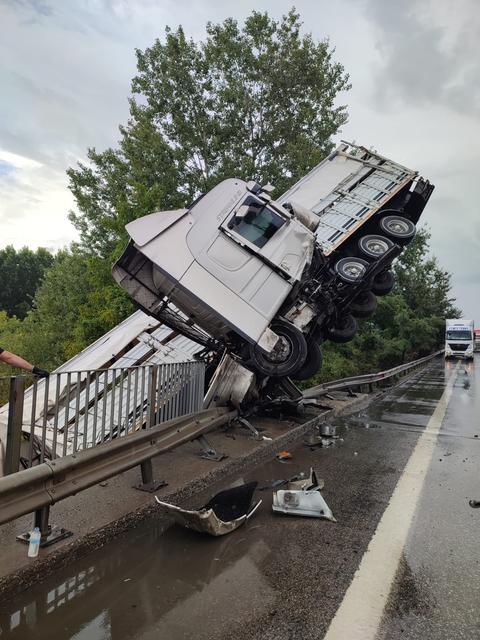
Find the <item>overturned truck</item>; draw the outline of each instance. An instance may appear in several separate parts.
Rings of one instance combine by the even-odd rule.
[[[366,318],[375,311],[376,296],[388,294],[394,285],[391,263],[415,235],[416,224],[434,188],[416,172],[361,146],[343,142],[337,149],[277,200],[271,198],[272,187],[236,179],[224,180],[185,209],[154,213],[129,223],[126,228],[131,239],[125,251],[113,268],[114,277],[141,309],[204,347],[203,355],[228,353],[258,375],[277,378],[309,379],[322,365],[321,344],[327,340],[345,342],[353,338],[357,330],[357,318]]]

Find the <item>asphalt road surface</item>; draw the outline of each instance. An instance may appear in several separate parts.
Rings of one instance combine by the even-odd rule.
[[[31,588],[12,603],[0,605],[0,640],[30,639],[123,640],[237,639],[288,640],[388,640],[405,639],[440,640],[480,638],[480,509],[469,507],[469,500],[480,499],[480,375],[475,375],[475,363],[440,362],[384,394],[361,413],[336,420],[338,439],[329,448],[312,448],[301,443],[291,450],[292,459],[286,462],[274,461],[232,481],[258,480],[260,487],[314,468],[326,483],[322,493],[338,522],[273,514],[271,489],[256,494],[264,503],[248,525],[222,538],[210,538],[155,519]]]

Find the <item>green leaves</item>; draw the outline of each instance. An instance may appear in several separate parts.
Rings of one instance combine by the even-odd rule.
[[[164,38],[143,51],[137,50],[137,73],[133,79],[129,122],[120,128],[120,148],[99,153],[94,149],[88,150],[89,163],[69,170],[70,186],[79,210],[71,213],[71,220],[80,232],[83,250],[107,258],[126,241],[125,223],[153,211],[182,207],[226,177],[253,178],[262,183],[272,182],[280,194],[330,151],[332,137],[347,120],[346,107],[335,104],[339,92],[349,90],[348,78],[341,65],[333,61],[333,50],[327,41],[315,42],[310,35],[301,36],[301,18],[293,10],[277,22],[264,13],[253,12],[241,27],[233,18],[218,24],[208,23],[206,41],[197,42],[187,38],[181,26],[176,30],[166,29]]]
[[[25,247],[16,251],[12,245],[0,250],[0,270],[1,276],[0,299],[0,312],[4,310],[8,315],[23,319],[31,308],[34,295],[44,276],[45,271],[54,263],[54,256],[45,249],[41,248],[33,251]]]

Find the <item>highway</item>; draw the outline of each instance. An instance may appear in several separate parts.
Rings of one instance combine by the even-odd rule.
[[[248,525],[223,538],[208,538],[154,519],[33,586],[10,603],[0,604],[0,636],[2,640],[48,639],[63,640],[207,640],[306,640],[310,638],[332,640],[427,640],[474,639],[480,637],[480,510],[469,507],[469,500],[480,499],[480,376],[476,371],[480,364],[478,355],[475,363],[438,362],[376,398],[365,411],[335,420],[340,438],[329,448],[310,448],[301,442],[291,449],[292,459],[285,462],[273,461],[230,481],[257,480],[260,487],[314,467],[325,482],[324,495],[338,522],[272,514],[272,490],[257,492],[264,504]],[[226,484],[208,490],[207,498]]]

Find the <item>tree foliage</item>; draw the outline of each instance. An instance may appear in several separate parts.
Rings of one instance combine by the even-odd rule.
[[[21,319],[25,317],[27,313],[31,308],[34,295],[44,276],[45,271],[53,264],[54,258],[52,254],[44,248],[40,248],[35,251],[25,247],[17,251],[12,245],[0,250],[0,271],[1,275],[0,298],[0,310],[11,316],[15,316]]]
[[[300,17],[293,10],[277,22],[264,13],[253,12],[242,27],[232,18],[218,24],[208,23],[206,41],[197,42],[187,38],[181,26],[176,31],[166,28],[165,38],[143,51],[137,50],[137,74],[133,79],[129,122],[120,128],[121,137],[118,149],[99,152],[89,149],[89,162],[69,171],[70,185],[79,209],[70,218],[80,232],[84,249],[109,258],[125,240],[124,226],[129,221],[158,209],[165,210],[184,205],[226,177],[253,178],[264,183],[271,181],[280,193],[318,162],[331,148],[331,137],[347,119],[346,107],[335,105],[338,93],[349,88],[348,79],[342,66],[333,60],[333,50],[327,40],[316,43],[310,35],[302,35]]]

